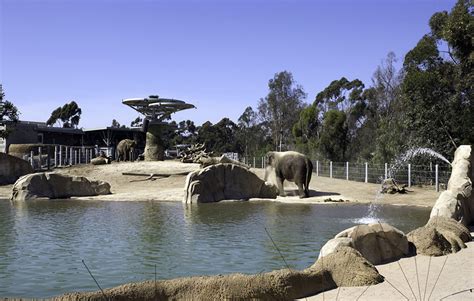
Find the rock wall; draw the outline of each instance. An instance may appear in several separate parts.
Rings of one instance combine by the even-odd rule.
[[[372,285],[382,282],[384,278],[378,272],[375,267],[362,257],[360,253],[351,248],[344,248],[324,258],[324,261],[319,260],[312,266],[302,271],[287,269],[252,275],[237,274],[189,277],[160,281],[149,281],[127,284],[103,291],[109,300],[254,300],[292,300],[309,296],[341,286],[353,286]],[[87,293],[70,293],[52,299],[60,301],[87,300],[92,301],[105,299],[101,291]]]
[[[437,216],[451,218],[456,220],[467,226],[474,222],[474,193],[472,187],[474,179],[474,153],[471,145],[462,145],[456,150],[452,164],[452,171],[446,191],[442,192],[432,209],[430,216],[430,218],[437,217]]]
[[[277,188],[273,185],[267,183],[261,179],[255,174],[244,167],[238,165],[226,163],[221,163],[206,167],[206,168],[192,172],[187,177],[185,183],[185,192],[183,202],[188,203],[202,203],[217,202],[223,200],[247,200],[251,198],[276,198],[278,193]]]
[[[20,177],[27,174],[34,172],[32,168],[28,162],[24,160],[4,153],[0,153],[0,185],[10,184],[14,183]]]
[[[48,198],[52,199],[59,198],[67,198],[77,196],[93,196],[97,195],[110,194],[110,184],[102,181],[91,181],[84,177],[71,176],[53,173],[36,173],[26,175],[17,180],[14,185],[13,188],[11,200],[16,201],[22,201],[39,198]]]

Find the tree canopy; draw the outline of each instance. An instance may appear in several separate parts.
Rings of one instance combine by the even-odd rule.
[[[46,124],[49,126],[55,125],[53,124],[58,123],[64,128],[76,128],[79,123],[82,111],[74,100],[69,103],[67,103],[61,107],[56,108],[51,114],[50,118],[47,120]]]
[[[5,99],[5,94],[3,90],[3,86],[4,85],[0,84],[0,122],[6,120],[17,122],[19,116],[19,112],[16,106],[11,102]],[[11,131],[10,129],[0,129],[0,138],[7,138]]]

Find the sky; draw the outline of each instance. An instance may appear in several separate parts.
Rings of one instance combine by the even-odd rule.
[[[135,0],[0,0],[0,79],[7,99],[19,108],[21,120],[46,121],[54,109],[74,99],[82,109],[79,127],[88,128],[110,126],[113,118],[128,126],[140,114],[121,103],[122,99],[152,95],[183,100],[193,104],[198,108],[175,113],[172,118],[177,121],[192,119],[198,126],[207,121],[216,123],[226,116],[236,122],[248,105],[256,110],[259,99],[268,95],[268,81],[278,72],[286,70],[291,72],[297,84],[302,85],[307,94],[306,103],[312,103],[317,93],[324,89],[331,81],[344,76],[350,80],[357,78],[369,86],[373,72],[391,50],[397,54],[399,67],[407,51],[413,48],[421,37],[429,31],[428,20],[434,12],[452,9],[455,0],[364,0],[284,1],[244,0],[240,1],[182,0],[169,1]]]

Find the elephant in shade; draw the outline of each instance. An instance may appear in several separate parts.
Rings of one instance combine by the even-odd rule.
[[[129,139],[123,139],[118,143],[117,147],[118,161],[129,161],[133,158],[131,158],[131,153],[133,153],[136,145],[136,141]]]
[[[311,160],[306,156],[300,153],[293,151],[288,151],[284,152],[268,152],[266,155],[266,163],[267,165],[265,173],[265,182],[272,173],[276,179],[276,184],[279,190],[280,196],[286,196],[283,187],[283,182],[286,180],[293,182],[298,186],[299,196],[300,198],[309,197],[309,185],[311,178],[313,167]]]

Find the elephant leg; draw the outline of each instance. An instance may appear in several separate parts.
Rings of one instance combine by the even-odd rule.
[[[279,195],[284,197],[285,196],[286,196],[283,186],[284,179],[282,179],[278,177],[276,177],[276,181],[279,192]]]
[[[301,183],[296,183],[298,187],[299,198],[303,198],[307,197],[306,191],[303,187],[303,184]]]

